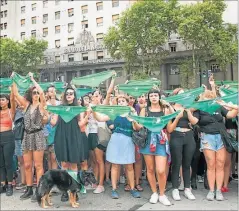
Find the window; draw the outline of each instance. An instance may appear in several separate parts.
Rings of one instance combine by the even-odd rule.
[[[60,47],[60,40],[55,40],[55,47],[58,48]]]
[[[48,28],[43,28],[43,37],[46,37],[48,34]]]
[[[212,64],[211,67],[211,72],[219,72],[220,70],[220,68],[218,64]]]
[[[7,17],[7,10],[4,11],[4,16]]]
[[[4,29],[7,29],[7,23],[4,23]]]
[[[72,37],[70,38],[68,38],[68,46],[70,46],[74,45],[74,38]]]
[[[97,35],[96,33],[96,38],[97,42],[99,42],[103,41],[103,33],[98,33]]]
[[[0,24],[0,29],[3,30],[3,24]]]
[[[60,0],[55,0],[55,5],[59,5],[60,4]]]
[[[180,73],[179,69],[177,65],[170,65],[170,75],[176,75],[180,74]]]
[[[34,37],[36,37],[36,30],[32,30],[31,32],[31,36]]]
[[[119,5],[119,1],[117,0],[112,0],[112,7],[118,7]]]
[[[21,32],[21,40],[25,39],[25,32]]]
[[[96,5],[97,11],[103,10],[103,2],[97,2]]]
[[[69,23],[68,26],[68,31],[70,34],[73,30],[74,32],[74,23]]]
[[[169,44],[170,50],[170,52],[176,52],[176,43],[171,43]]]
[[[48,4],[48,0],[43,0],[43,8],[47,8]]]
[[[55,20],[61,19],[60,18],[60,11],[56,11],[58,12],[55,12]]]
[[[59,34],[60,32],[60,25],[56,26],[55,27],[55,34]]]
[[[21,13],[24,14],[25,12],[25,6],[22,6],[21,9]]]
[[[89,13],[88,12],[88,5],[85,5],[81,7],[82,13],[83,14]]]
[[[88,20],[83,21],[81,22],[82,26],[82,29],[88,28]]]
[[[1,13],[1,18],[5,17],[3,15],[3,10]]]
[[[34,17],[32,17],[32,24],[36,24],[36,16]]]
[[[35,3],[33,4],[32,5],[32,11],[36,11],[36,5],[38,4]]]
[[[82,60],[84,61],[88,60],[88,53],[82,53]]]
[[[103,59],[104,58],[103,51],[98,51],[97,54],[97,59]]]
[[[74,54],[69,54],[68,56],[68,60],[69,62],[73,62],[74,60]]]
[[[55,63],[60,63],[60,56],[55,56]]]
[[[69,9],[68,10],[68,17],[70,17],[74,16],[74,10],[75,9],[71,8]]]
[[[115,24],[118,22],[119,18],[119,14],[115,14],[117,15],[112,15],[112,23]]]
[[[103,17],[99,18],[96,18],[96,22],[98,27],[101,26],[103,26]]]
[[[7,0],[5,0],[5,5],[7,5]]]
[[[43,23],[47,23],[48,21],[48,14],[44,14],[43,17]]]
[[[25,25],[25,19],[21,19],[21,27],[24,27]]]

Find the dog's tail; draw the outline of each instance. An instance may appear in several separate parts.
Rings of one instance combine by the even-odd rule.
[[[40,179],[40,180],[37,187],[36,194],[37,201],[40,206],[41,204],[41,199],[45,194],[47,190],[48,185],[47,184],[46,180],[44,178],[44,174]]]

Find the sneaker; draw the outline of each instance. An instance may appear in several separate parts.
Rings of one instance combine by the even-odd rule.
[[[204,181],[204,177],[202,176],[198,176],[198,183],[203,183]]]
[[[192,194],[191,189],[187,188],[186,188],[184,192],[185,197],[190,200],[195,200],[196,199],[194,195]]]
[[[124,176],[120,176],[120,184],[125,184],[125,177]]]
[[[98,185],[97,188],[92,192],[95,194],[99,194],[105,191],[104,186],[102,186]]]
[[[208,201],[213,201],[215,196],[215,195],[214,191],[209,191],[206,198],[207,198]]]
[[[238,180],[238,174],[232,174],[232,178],[235,180]]]
[[[166,206],[170,206],[171,204],[166,195],[162,195],[164,196],[159,196],[159,202]]]
[[[221,190],[222,193],[230,192],[228,191],[230,190],[226,187],[222,187]]]
[[[112,199],[119,199],[119,196],[116,190],[112,189],[111,195]]]
[[[94,184],[92,185],[90,184],[84,187],[86,188],[84,189],[89,190],[95,190],[97,187],[98,186]]]
[[[13,194],[13,185],[12,184],[8,184],[6,187],[6,196],[12,196]]]
[[[224,199],[223,195],[222,194],[221,190],[217,190],[216,193],[216,200],[219,201],[223,201]]]
[[[20,183],[16,185],[16,190],[21,190],[27,187],[25,186],[27,185]]]
[[[156,204],[158,201],[159,197],[157,192],[156,192],[152,194],[150,200],[148,201],[152,204]]]
[[[141,198],[140,194],[137,190],[133,189],[134,190],[130,190],[131,195],[135,198]]]
[[[183,191],[184,189],[184,184],[185,183],[181,182],[179,187],[178,188],[179,191]]]
[[[172,192],[172,196],[175,201],[180,201],[181,199],[179,194],[179,190],[178,189],[174,189]]]

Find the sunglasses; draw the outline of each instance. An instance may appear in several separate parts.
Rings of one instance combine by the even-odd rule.
[[[32,94],[35,95],[39,95],[39,92],[37,91],[33,91]]]
[[[74,95],[74,92],[66,92],[66,96],[70,96]]]

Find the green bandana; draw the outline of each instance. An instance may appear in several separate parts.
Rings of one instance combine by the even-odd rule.
[[[156,86],[160,85],[161,82],[158,80],[154,80],[150,79],[152,80],[130,80],[125,84],[130,85],[143,85],[141,84],[148,85],[158,85]]]
[[[96,89],[82,88],[77,88],[76,91],[77,98],[83,97],[85,95],[89,93],[91,93]]]
[[[117,106],[119,105],[111,106],[106,106],[100,105],[98,106],[93,106],[92,109],[95,113],[96,112],[101,113],[106,115],[109,116],[110,119],[113,120],[118,116],[122,115],[126,115],[130,112],[131,108],[127,106]]]
[[[151,84],[147,85],[148,84],[144,85],[145,84],[138,85],[134,85],[123,84],[119,85],[119,90],[123,91],[123,92],[128,94],[134,97],[138,97],[149,92],[153,87],[154,85]]]
[[[12,79],[16,84],[18,87],[18,88],[25,89],[25,90],[29,88],[32,84],[32,82],[29,76],[28,75],[26,76],[25,77],[18,74],[14,72],[14,75]]]
[[[224,84],[222,85],[228,85],[232,86],[237,85],[238,87],[238,82],[236,81],[215,81],[215,84],[220,86],[220,85]]]
[[[47,90],[48,87],[53,86],[54,86],[56,90],[59,89],[63,88],[64,84],[63,82],[45,82],[43,83],[39,83],[39,84],[43,90]]]
[[[94,87],[98,87],[100,84],[114,75],[114,71],[106,71],[102,72],[85,76],[81,77],[79,77],[72,79],[71,83],[75,85],[87,86]]]
[[[132,115],[130,113],[129,117],[133,119],[138,122],[138,123],[142,125],[152,132],[154,132],[159,133],[167,124],[170,120],[177,116],[180,112],[181,111],[177,111],[177,112],[167,115],[159,117],[144,117]]]
[[[211,114],[213,113],[220,108],[220,105],[216,103],[216,99],[211,99],[213,100],[206,100],[194,102],[190,107],[193,108],[206,112]]]
[[[234,93],[233,93],[220,98],[222,100],[227,103],[239,104],[238,103],[238,92]]]
[[[81,113],[86,111],[86,107],[76,106],[47,106],[47,110],[52,113],[54,113],[60,115],[61,117],[66,123],[70,122],[73,118]]]
[[[220,87],[220,90],[221,94],[225,95],[229,95],[234,93],[238,91],[238,90],[233,89],[229,88],[227,89],[222,87],[221,89]]]
[[[0,87],[8,87],[12,85],[12,79],[8,78],[0,78]]]
[[[78,176],[78,172],[77,171],[67,170],[66,170],[69,175],[79,184],[81,184],[83,185],[81,185],[81,188],[80,193],[81,193],[85,194],[86,192],[86,190],[83,184],[80,182],[82,181],[79,181]]]

